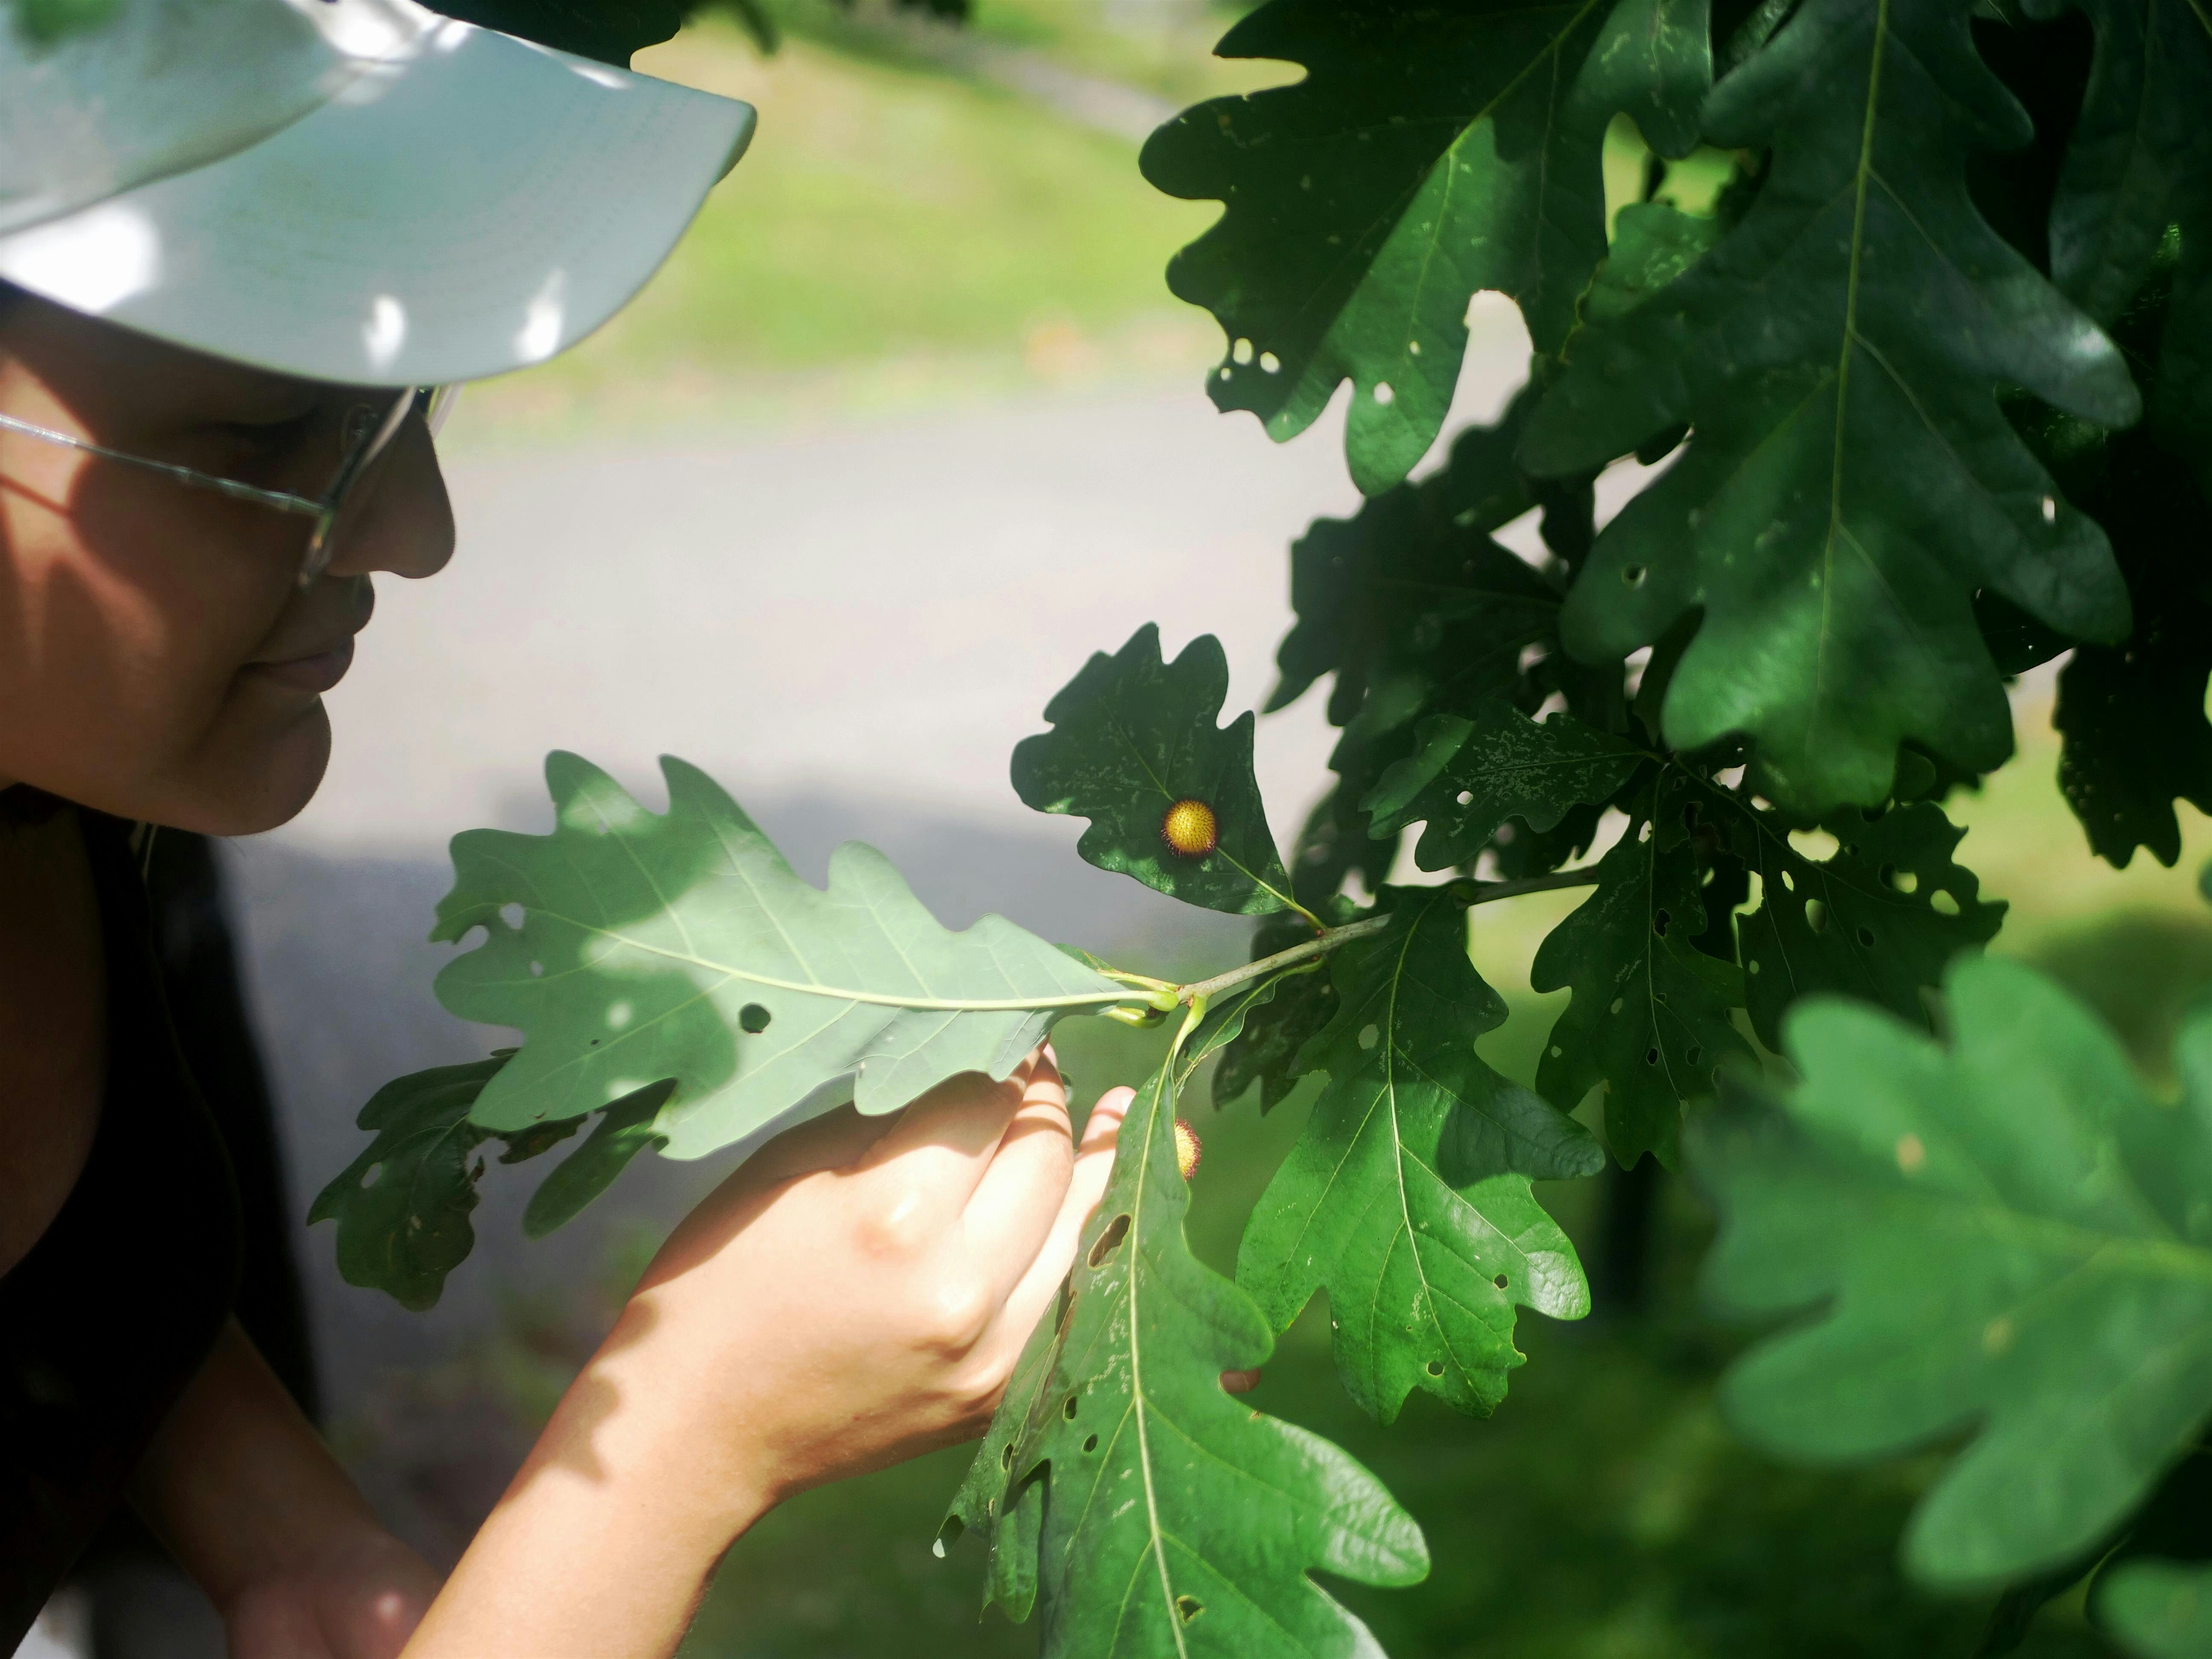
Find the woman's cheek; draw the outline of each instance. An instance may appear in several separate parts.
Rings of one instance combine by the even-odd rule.
[[[240,672],[289,596],[265,560],[212,556],[174,516],[149,517],[137,536],[85,540],[70,519],[14,513],[0,574],[0,701],[9,714],[0,744],[0,776],[15,777],[115,814],[235,833],[242,823],[295,811],[319,778],[327,749],[327,725],[307,699],[275,700],[240,684]]]

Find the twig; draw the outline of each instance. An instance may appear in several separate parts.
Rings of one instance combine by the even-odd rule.
[[[1313,939],[1217,975],[1173,988],[1173,1003],[1155,1003],[1163,1007],[1189,1004],[1198,998],[1211,999],[1251,981],[1319,956],[1388,928],[1392,918],[1387,915],[1370,917],[1340,927],[1324,929]],[[1468,905],[1489,902],[1534,892],[1593,884],[1599,879],[1594,866],[1507,881],[1462,880],[1444,884],[1442,891]]]

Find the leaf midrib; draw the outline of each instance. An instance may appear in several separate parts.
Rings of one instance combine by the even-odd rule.
[[[1813,743],[1832,640],[1836,541],[1841,529],[1846,416],[1851,362],[1858,340],[1857,312],[1868,197],[1891,0],[1877,0],[1859,155],[1854,170],[1852,226],[1845,281],[1843,335],[1834,382],[1834,408],[1828,531],[1822,545],[1820,616],[1814,669],[1807,708],[1807,744]]]
[[[1510,99],[1546,59],[1556,57],[1564,43],[1596,7],[1600,0],[1583,0],[1540,50],[1501,88],[1470,114],[1426,118],[1436,122],[1459,120],[1462,131],[1407,188],[1391,198],[1357,235],[1346,238],[1344,254],[1320,276],[1293,308],[1294,314],[1312,314],[1316,301],[1336,287],[1341,273],[1360,258],[1360,251],[1380,231],[1383,238],[1364,260],[1364,271],[1350,282],[1343,301],[1334,307],[1316,342],[1317,349],[1350,304],[1351,298],[1367,281],[1389,236],[1439,167],[1459,165],[1458,153],[1475,128]],[[1442,239],[1444,215],[1438,213],[1437,226],[1423,253],[1424,267]],[[1565,9],[1565,6],[1539,6],[1525,9],[1528,15]],[[1370,123],[1346,130],[1353,137],[1374,128]]]
[[[955,999],[867,991],[764,975],[689,952],[656,945],[612,928],[549,909],[537,908],[532,913],[635,951],[718,974],[722,979],[836,1000],[917,1011],[958,1012],[1021,1012],[1054,1007],[1097,1006],[1139,1000],[1137,994],[1127,990],[1064,994],[1035,998]]]
[[[1276,887],[1271,881],[1250,870],[1226,848],[1226,834],[1221,834],[1207,858],[1218,857],[1261,891],[1278,900],[1283,908],[1295,911],[1300,908],[1292,896]],[[1116,719],[1109,727],[1121,740],[1160,796],[1172,804],[1181,798],[1166,786],[1133,732]],[[1269,841],[1269,848],[1280,866],[1280,853]]]
[[[1150,1194],[1150,1174],[1157,1136],[1158,1120],[1168,1092],[1172,1056],[1167,1066],[1156,1075],[1152,1090],[1153,1097],[1136,1175],[1129,1231],[1131,1256],[1127,1272],[1128,1327],[1132,1412],[1137,1427],[1139,1462],[1143,1481],[1151,1548],[1160,1579],[1164,1614],[1179,1659],[1188,1658],[1168,1568],[1149,1444],[1148,1407],[1141,1361],[1139,1310],[1143,1210]]]

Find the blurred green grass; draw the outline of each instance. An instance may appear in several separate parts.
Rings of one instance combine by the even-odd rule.
[[[1133,141],[1088,129],[1039,103],[901,52],[896,36],[861,31],[813,0],[814,27],[763,58],[726,16],[707,13],[671,42],[638,55],[640,70],[755,103],[761,126],[750,154],[716,190],[672,257],[626,311],[596,335],[553,362],[473,389],[453,434],[463,444],[534,439],[607,428],[775,421],[857,408],[935,407],[1029,390],[1121,380],[1197,380],[1219,348],[1219,331],[1203,313],[1172,300],[1161,279],[1169,256],[1214,218],[1218,207],[1168,199],[1140,182]]]

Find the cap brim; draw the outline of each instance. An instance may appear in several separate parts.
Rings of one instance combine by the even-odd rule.
[[[379,386],[441,384],[494,375],[549,358],[600,325],[638,290],[673,248],[708,191],[744,152],[756,122],[750,106],[592,63],[462,23],[445,22],[405,58],[378,64],[338,98],[270,137],[213,164],[125,192],[78,213],[0,239],[0,276],[60,304],[200,351],[306,378]]]

